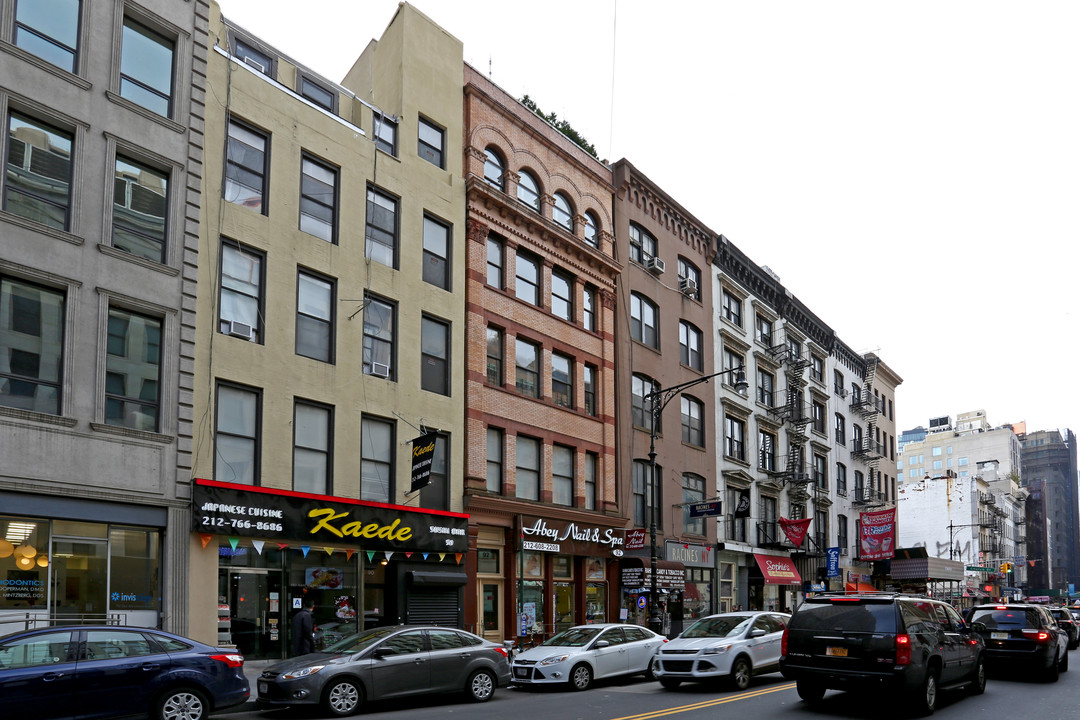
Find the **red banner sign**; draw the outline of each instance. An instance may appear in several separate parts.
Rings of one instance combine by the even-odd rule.
[[[880,560],[895,557],[895,509],[879,511],[860,513],[860,560]]]
[[[809,518],[794,520],[780,518],[779,523],[780,527],[791,542],[797,547],[801,547],[806,536],[811,519]]]

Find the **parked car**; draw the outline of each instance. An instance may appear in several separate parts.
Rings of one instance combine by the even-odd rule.
[[[507,650],[502,646],[467,632],[450,628],[399,625],[372,628],[346,637],[320,651],[276,663],[262,671],[257,684],[257,703],[260,708],[320,705],[329,715],[342,716],[357,714],[364,702],[422,694],[463,692],[475,702],[484,702],[490,699],[498,687],[507,685],[510,678]]]
[[[666,638],[640,626],[616,624],[588,624],[569,628],[557,634],[540,645],[517,655],[512,662],[513,683],[521,685],[567,683],[575,690],[586,690],[596,679],[640,673],[652,678],[653,659],[661,645],[667,642]]]
[[[17,632],[0,637],[0,715],[7,720],[27,720],[111,718],[135,716],[157,720],[201,720],[215,711],[248,701],[250,687],[243,673],[244,657],[234,650],[219,649],[170,633],[138,627],[85,625],[52,627]]]
[[[1071,611],[1067,608],[1059,606],[1054,606],[1047,608],[1058,624],[1068,634],[1068,642],[1067,646],[1069,650],[1076,649],[1080,644],[1080,625]]]
[[[1026,669],[1039,674],[1049,682],[1057,681],[1059,673],[1068,670],[1067,633],[1059,627],[1047,609],[1040,605],[1021,603],[1008,603],[995,605],[981,605],[969,609],[968,618],[985,641],[987,662],[990,667],[1013,669]]]
[[[677,637],[662,647],[654,663],[654,674],[665,688],[674,689],[683,681],[715,681],[727,678],[736,689],[743,690],[749,687],[751,676],[778,671],[782,635],[791,616],[787,614],[768,612],[732,612],[705,617],[697,621]]]
[[[981,638],[948,603],[916,595],[868,592],[852,594],[825,594],[807,598],[795,611],[782,638],[780,668],[784,677],[797,683],[798,694],[806,703],[819,703],[827,689],[874,691],[884,706],[908,703],[915,713],[927,716],[935,711],[939,690],[966,686],[975,695],[985,690],[984,644]]]

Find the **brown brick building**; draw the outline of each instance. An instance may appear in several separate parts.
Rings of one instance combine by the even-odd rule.
[[[530,633],[548,635],[569,625],[617,619],[618,565],[626,519],[616,492],[615,294],[620,265],[614,257],[611,169],[595,159],[468,65],[464,77],[464,152],[468,233],[466,299],[467,356],[465,510],[471,516],[465,604],[465,627],[496,640],[517,636],[525,612]]]

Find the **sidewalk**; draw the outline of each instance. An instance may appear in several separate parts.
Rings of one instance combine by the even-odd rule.
[[[227,714],[241,712],[246,712],[254,710],[256,706],[255,701],[258,694],[257,685],[257,681],[263,670],[271,665],[281,660],[245,660],[243,668],[244,674],[248,681],[250,693],[248,701],[246,703],[223,710],[220,714]]]

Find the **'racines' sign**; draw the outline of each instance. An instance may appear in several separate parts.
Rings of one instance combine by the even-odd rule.
[[[562,521],[551,521],[541,518],[523,517],[521,523],[522,549],[528,551],[538,551],[564,554],[619,557],[623,555],[624,533],[623,529]]]

